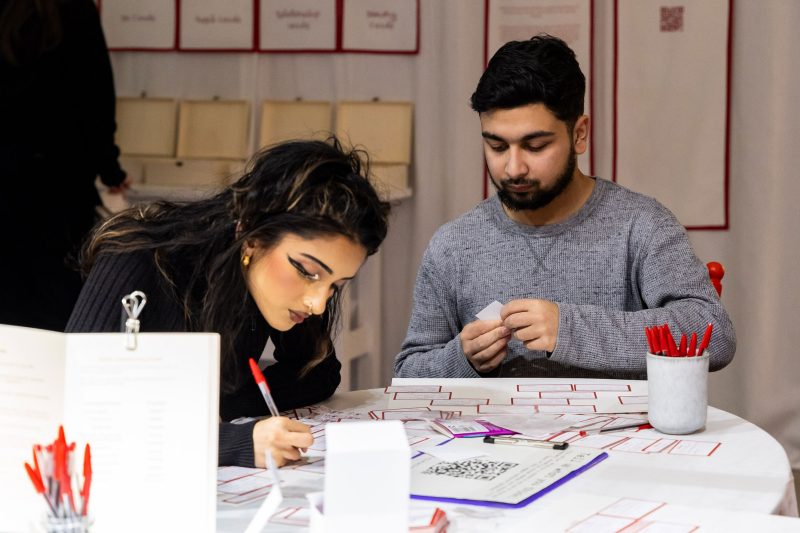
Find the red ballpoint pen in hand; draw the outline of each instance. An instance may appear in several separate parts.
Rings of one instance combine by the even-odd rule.
[[[250,358],[249,361],[251,371],[269,409],[271,416],[277,417],[279,416],[279,412],[271,395],[268,385],[264,376],[254,359]]]

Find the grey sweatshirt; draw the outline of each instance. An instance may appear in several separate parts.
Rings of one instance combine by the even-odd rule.
[[[603,179],[596,179],[594,190],[581,210],[563,223],[541,226],[520,225],[507,217],[496,195],[482,202],[471,211],[439,228],[424,254],[415,285],[413,309],[405,341],[394,363],[397,377],[596,377],[645,380],[647,343],[644,327],[668,323],[678,342],[680,332],[697,332],[700,338],[708,323],[714,325],[709,351],[711,370],[719,370],[731,362],[736,349],[734,328],[711,283],[705,265],[694,254],[685,231],[671,212],[657,201]],[[529,351],[518,340],[509,341],[507,356],[499,367],[486,375],[476,372],[463,354],[459,334],[465,325],[477,319],[475,315],[494,300],[504,303],[525,298],[547,299],[559,306],[558,338],[554,352]]]

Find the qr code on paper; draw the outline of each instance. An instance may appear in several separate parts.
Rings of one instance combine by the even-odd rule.
[[[425,474],[443,476],[447,476],[464,479],[470,479],[490,481],[493,480],[507,471],[518,466],[518,463],[494,461],[476,458],[468,460],[451,462],[441,462],[430,467],[421,473]]]
[[[683,31],[684,23],[684,6],[666,7],[662,6],[660,12],[660,30],[663,32],[674,32]]]

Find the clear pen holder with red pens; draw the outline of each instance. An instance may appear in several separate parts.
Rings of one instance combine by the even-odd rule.
[[[677,346],[667,325],[645,329],[650,350],[647,354],[648,416],[650,424],[657,430],[663,433],[677,435],[693,433],[705,427],[707,415],[708,377],[710,355],[706,349],[710,340],[712,327],[709,325],[699,346],[697,346],[696,335],[692,333],[692,340],[687,343],[685,335],[681,337],[681,343]]]
[[[34,530],[50,533],[88,533],[93,522],[88,508],[92,475],[90,445],[86,444],[83,455],[82,475],[78,474],[79,460],[76,456],[76,443],[67,443],[63,427],[59,427],[58,437],[52,444],[44,445],[37,444],[33,445],[32,464],[26,462],[24,466],[36,492],[43,497],[43,512],[33,525]]]
[[[48,533],[88,533],[93,522],[89,517],[84,516],[72,517],[57,517],[48,513],[46,517],[39,523],[40,531]]]

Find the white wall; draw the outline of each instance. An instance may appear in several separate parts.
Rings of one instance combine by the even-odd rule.
[[[421,45],[418,56],[203,54],[153,53],[113,53],[117,92],[124,96],[147,95],[181,98],[245,98],[256,104],[265,99],[358,99],[409,100],[415,102],[414,196],[396,206],[383,254],[383,374],[388,382],[394,358],[405,334],[418,262],[430,236],[440,224],[466,211],[482,198],[482,160],[478,121],[469,107],[469,97],[483,69],[483,0],[422,0]],[[800,2],[789,0],[735,0],[732,98],[730,230],[725,232],[692,232],[692,241],[700,258],[719,261],[726,266],[723,299],[736,325],[740,345],[733,365],[712,376],[711,403],[763,426],[786,446],[795,467],[800,467],[800,365],[794,335],[800,313],[800,287],[793,270],[800,262],[796,233],[800,220],[796,204],[800,199],[800,184],[793,171],[793,157],[800,146],[800,113],[793,99],[800,93],[799,61],[793,33],[800,16]],[[595,0],[595,174],[610,178],[611,160],[610,124],[612,0]]]

